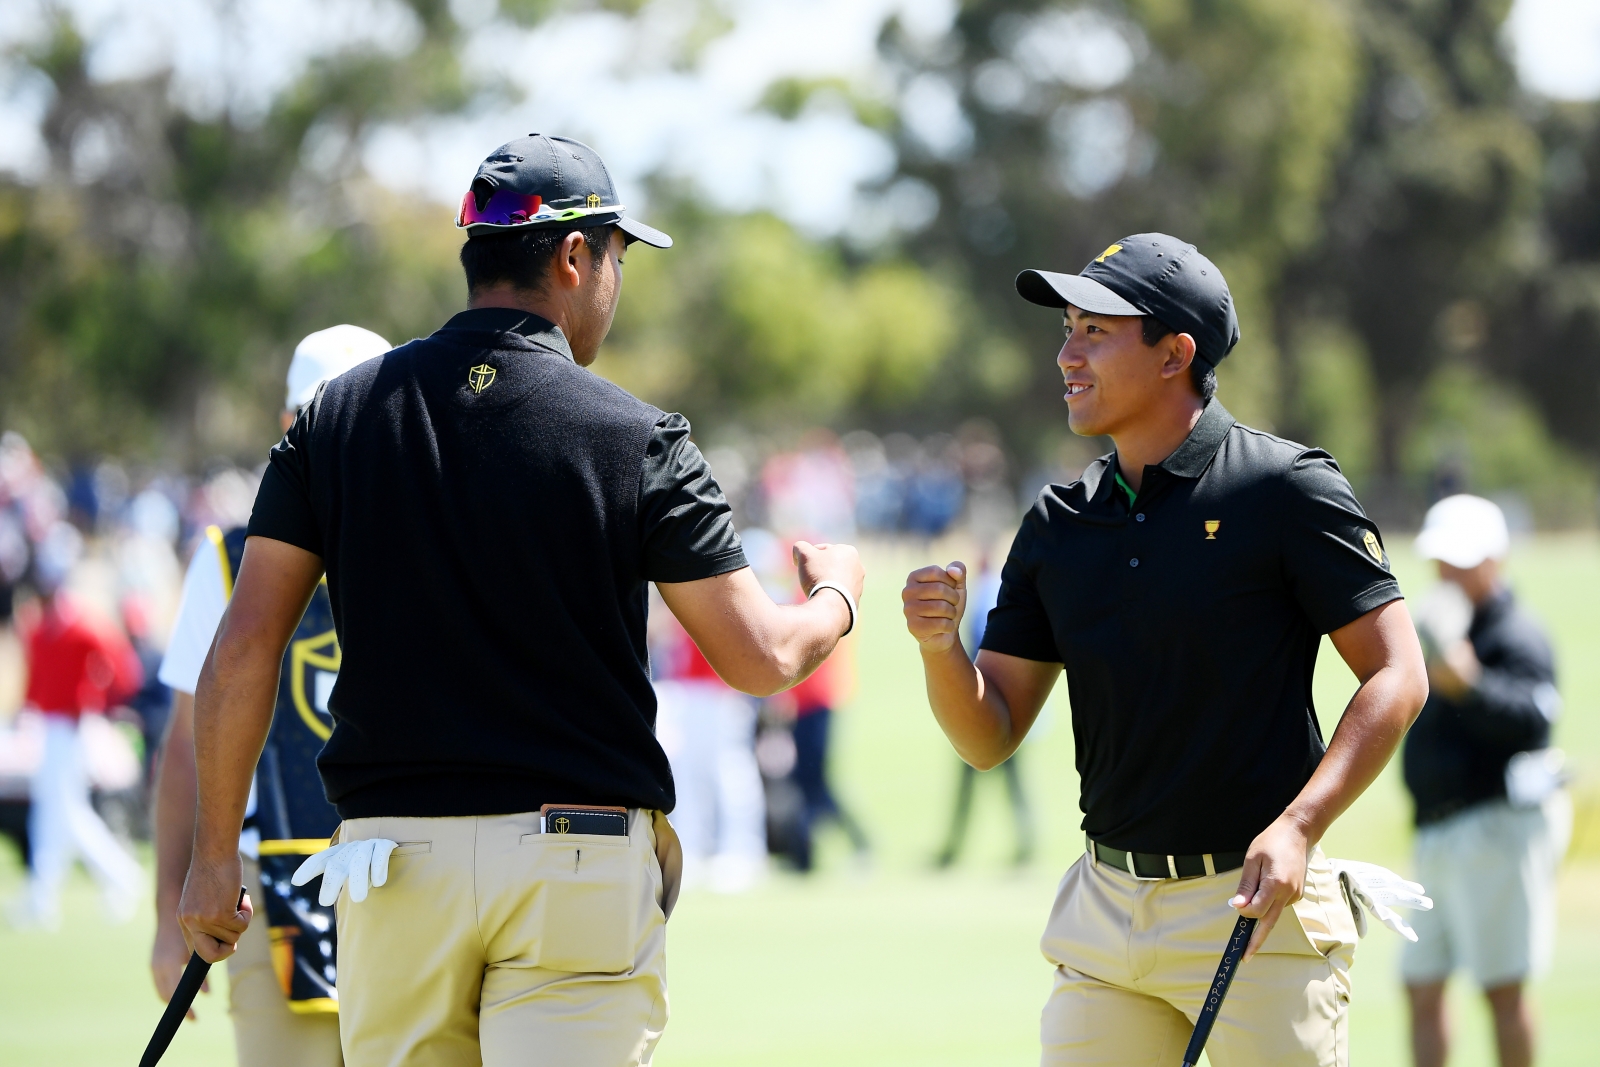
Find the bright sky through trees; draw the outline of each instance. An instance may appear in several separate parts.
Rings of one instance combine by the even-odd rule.
[[[955,13],[952,0],[731,0],[731,26],[704,24],[711,6],[688,0],[655,0],[637,21],[600,10],[555,18],[530,31],[492,24],[493,0],[460,0],[451,5],[475,33],[467,52],[481,74],[503,78],[522,99],[490,101],[467,116],[378,130],[365,147],[363,158],[382,182],[453,204],[483,153],[512,134],[539,129],[591,138],[613,167],[626,196],[640,200],[639,177],[656,170],[690,179],[721,208],[741,211],[767,205],[812,234],[836,233],[852,221],[857,187],[889,172],[894,160],[887,141],[856,123],[845,108],[814,107],[796,123],[751,110],[770,81],[783,76],[873,78],[875,34],[885,14],[898,11],[912,33],[936,34]],[[403,52],[419,33],[407,11],[384,0],[246,0],[224,7],[204,0],[64,0],[96,48],[91,69],[98,78],[123,78],[172,65],[174,95],[201,114],[227,105],[242,117],[261,110],[313,56],[356,43]],[[1543,94],[1566,99],[1600,98],[1600,5],[1591,0],[1517,0],[1507,30],[1524,84]],[[34,127],[47,102],[47,88],[0,65],[0,170],[36,173],[43,148]],[[40,0],[0,5],[0,49],[28,37],[43,18]],[[926,121],[937,126],[935,100]]]

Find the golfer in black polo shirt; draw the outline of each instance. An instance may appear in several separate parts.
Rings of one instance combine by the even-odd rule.
[[[651,581],[724,680],[748,692],[768,695],[807,676],[853,625],[863,574],[854,548],[800,544],[795,552],[809,602],[777,607],[749,571],[722,495],[681,416],[663,413],[588,372],[616,310],[627,243],[670,246],[669,237],[626,216],[599,156],[576,141],[533,134],[505,145],[481,165],[459,214],[471,307],[437,331],[326,383],[273,451],[259,492],[233,597],[197,686],[195,720],[199,801],[194,853],[179,913],[189,942],[208,961],[228,956],[252,913],[236,907],[241,874],[236,845],[252,772],[269,726],[283,648],[325,571],[342,662],[328,705],[335,725],[318,762],[325,789],[343,820],[334,846],[306,863],[296,882],[322,874],[321,899],[337,898],[341,1042],[348,1065],[541,1064],[598,1067],[648,1063],[667,1017],[663,941],[682,859],[664,815],[675,799],[668,762],[652,733],[656,707],[646,659],[646,583]]]
[[[1027,270],[1016,281],[1024,299],[1064,310],[1067,339],[1058,357],[1073,432],[1112,438],[1117,451],[1091,464],[1078,482],[1044,488],[1015,538],[975,666],[956,637],[967,599],[962,564],[914,571],[903,593],[909,630],[919,640],[933,713],[961,756],[980,770],[997,765],[1017,749],[1064,667],[1069,688],[1088,848],[1062,883],[1041,947],[1057,974],[1042,1020],[1043,1063],[1135,1067],[1178,1063],[1238,910],[1261,920],[1207,1049],[1215,1067],[1345,1065],[1348,974],[1357,935],[1352,912],[1316,842],[1386,764],[1427,693],[1423,659],[1380,538],[1330,455],[1237,424],[1216,399],[1213,369],[1239,338],[1231,297],[1220,271],[1193,247],[1163,234],[1140,234],[1114,243],[1078,276]],[[1310,700],[1314,661],[1325,633],[1361,683],[1326,747]]]

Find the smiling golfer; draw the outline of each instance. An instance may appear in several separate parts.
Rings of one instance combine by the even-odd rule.
[[[626,216],[600,157],[579,142],[534,134],[505,145],[483,163],[462,203],[463,262],[471,306],[437,331],[326,383],[273,450],[255,507],[236,584],[194,697],[199,798],[194,853],[179,912],[188,940],[207,961],[227,957],[245,928],[237,844],[251,777],[270,722],[283,649],[324,571],[342,661],[328,703],[334,726],[318,763],[325,790],[343,820],[334,847],[307,864],[325,872],[322,895],[338,894],[338,983],[342,1048],[350,1067],[533,1064],[603,1067],[648,1063],[667,1018],[663,941],[682,859],[664,816],[675,800],[668,762],[652,732],[656,707],[646,659],[646,584],[650,580],[726,682],[762,696],[794,684],[817,666],[854,623],[863,570],[852,547],[797,545],[801,579],[812,600],[778,608],[749,571],[724,498],[681,417],[648,406],[588,371],[613,320],[629,241],[669,247],[671,238]]]
[[[1330,455],[1239,425],[1215,398],[1214,368],[1239,339],[1232,299],[1220,271],[1192,246],[1163,234],[1139,234],[1113,244],[1076,276],[1026,270],[1016,281],[1024,299],[1064,311],[1067,337],[1059,355],[1072,431],[1114,440],[1115,452],[1091,464],[1078,481],[1044,488],[1014,540],[975,666],[957,637],[968,593],[961,563],[912,572],[903,593],[908,628],[920,643],[930,704],[960,756],[982,770],[1014,754],[1064,668],[1069,687],[1087,848],[1063,880],[1041,945],[1057,974],[1042,1020],[1043,1064],[1155,1067],[1178,1063],[1238,911],[1261,919],[1207,1049],[1215,1067],[1343,1067],[1355,920],[1317,840],[1381,771],[1426,697],[1424,661],[1379,536]],[[1321,635],[1327,634],[1361,683],[1326,747],[1309,694]]]

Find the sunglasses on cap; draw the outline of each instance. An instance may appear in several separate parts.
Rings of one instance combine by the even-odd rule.
[[[569,221],[593,216],[608,215],[620,218],[625,209],[622,205],[608,205],[592,207],[574,207],[557,211],[550,205],[544,203],[539,195],[520,193],[504,188],[495,190],[480,208],[474,192],[470,190],[463,197],[456,222],[458,229],[479,225],[514,227],[537,223]]]

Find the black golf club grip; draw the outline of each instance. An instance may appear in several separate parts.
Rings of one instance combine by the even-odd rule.
[[[141,1058],[139,1067],[155,1067],[167,1049],[205,981],[211,965],[193,952],[169,1002]],[[237,907],[241,907],[247,890],[242,886]]]
[[[1200,1012],[1190,1041],[1184,1055],[1183,1067],[1195,1067],[1210,1035],[1223,1001],[1226,996],[1258,920],[1250,917],[1240,916],[1230,937]]]

